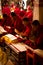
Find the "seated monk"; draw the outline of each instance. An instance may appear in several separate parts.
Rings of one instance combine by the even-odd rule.
[[[5,30],[9,33],[12,33],[13,31],[14,23],[13,25],[12,19],[9,15],[5,14],[3,14],[3,19],[4,21],[2,26],[3,26]]]
[[[31,46],[31,47],[36,48],[43,49],[43,25],[40,25],[40,24],[38,20],[34,20],[32,24],[32,34],[30,38],[30,40],[28,40],[28,42],[25,43]]]
[[[23,26],[21,17],[16,14],[17,13],[12,12],[11,14],[14,24],[14,31],[16,29],[20,31],[20,33],[23,29]]]
[[[15,28],[15,32],[24,38],[29,39],[29,36],[31,32],[31,25],[28,18],[23,18],[23,21],[22,22],[24,26],[23,29],[24,30],[20,32],[17,28]]]

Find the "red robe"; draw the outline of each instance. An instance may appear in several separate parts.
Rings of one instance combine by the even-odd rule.
[[[3,26],[6,31],[10,33],[14,32],[13,31],[12,27],[13,29],[14,27],[14,23],[12,21],[10,16],[8,16],[5,20],[4,18]]]
[[[21,32],[24,32],[24,37],[28,38],[26,39],[28,40],[24,40],[19,38],[18,41],[21,42],[21,41],[25,43],[26,45],[29,38],[29,36],[31,32],[31,26],[28,25],[23,27],[23,31]]]
[[[30,19],[30,23],[32,23],[33,13],[31,9],[29,12],[26,12],[25,17],[29,18]]]
[[[0,26],[4,25],[3,24],[3,19],[0,19]]]
[[[37,48],[43,49],[43,25],[40,25],[37,31],[38,31],[38,36],[37,36],[35,41],[36,43]]]
[[[29,37],[29,36],[31,32],[31,25],[26,25],[25,27],[24,25],[24,30],[23,31],[25,36],[28,37]]]
[[[4,14],[10,15],[10,8],[6,5],[5,5],[2,10],[3,14],[6,13]]]
[[[43,49],[43,25],[39,26],[39,27],[35,33],[36,34],[34,34],[36,38],[35,39],[34,41],[36,42],[34,43],[29,40],[28,40],[24,43],[30,46],[30,47],[35,48]]]
[[[26,12],[23,10],[21,11],[20,9],[19,15],[22,19],[24,17]]]
[[[16,6],[14,12],[18,15],[19,15],[20,9],[17,7]]]
[[[14,28],[15,28],[19,31],[21,32],[23,30],[23,26],[21,17],[19,16],[15,17],[18,19],[14,20],[15,21],[14,24]]]

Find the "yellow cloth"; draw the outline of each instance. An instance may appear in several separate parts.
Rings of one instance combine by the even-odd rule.
[[[3,19],[3,15],[0,15],[0,19]]]
[[[6,53],[2,51],[1,47],[0,50],[0,61],[2,65],[5,65],[7,61],[7,57]]]
[[[2,36],[1,41],[8,42],[6,43],[11,43],[12,39],[11,41],[7,36]]]
[[[2,36],[1,39],[2,42],[9,43],[9,44],[12,43],[17,43],[18,41],[18,40],[15,36],[11,34],[9,34]]]

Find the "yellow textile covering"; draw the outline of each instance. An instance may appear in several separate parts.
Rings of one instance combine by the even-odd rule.
[[[16,43],[17,42],[17,38],[13,35],[12,34],[8,34],[6,35],[5,35],[1,37],[1,41],[4,41],[6,43]]]
[[[11,40],[6,36],[2,36],[1,40],[8,43],[11,43]]]
[[[3,19],[3,17],[4,16],[0,15],[0,19]]]
[[[3,65],[5,65],[7,61],[7,56],[5,52],[4,53],[0,47],[0,63]]]

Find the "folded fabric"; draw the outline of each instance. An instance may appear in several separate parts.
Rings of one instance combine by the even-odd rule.
[[[17,42],[17,38],[13,35],[11,34],[7,34],[1,37],[1,41],[4,41],[6,43],[16,43]]]

